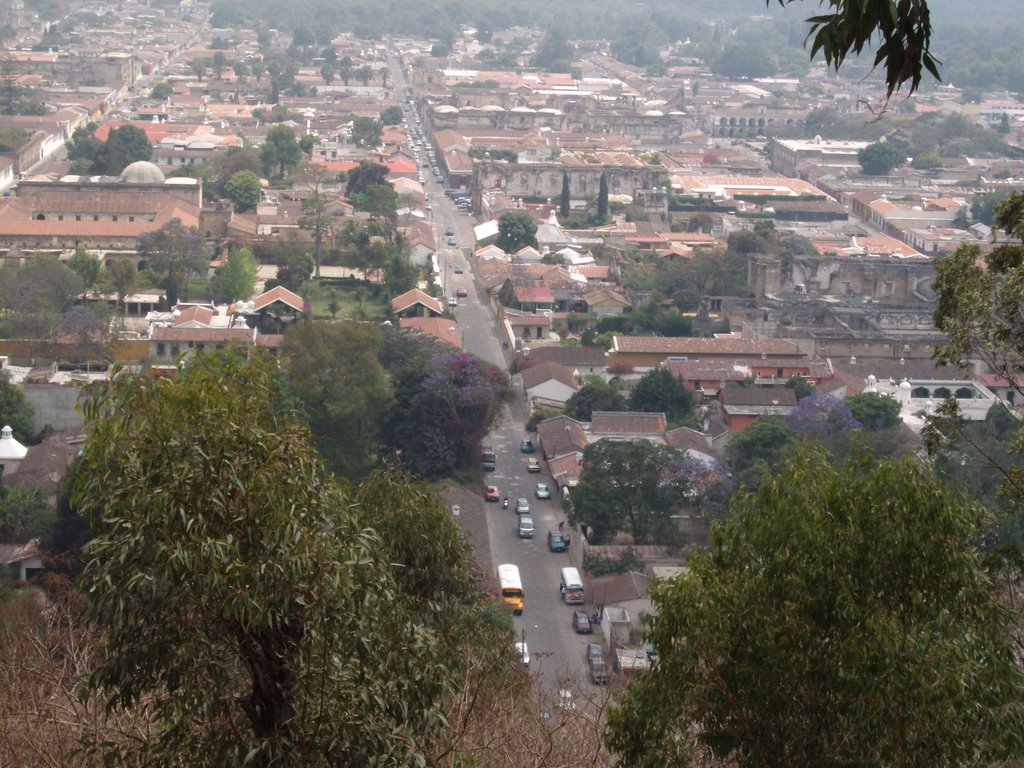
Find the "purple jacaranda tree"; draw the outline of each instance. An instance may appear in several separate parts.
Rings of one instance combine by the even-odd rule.
[[[815,440],[826,439],[838,434],[847,434],[859,428],[860,424],[853,416],[849,408],[844,401],[828,393],[820,393],[803,398],[785,420],[789,429],[797,436]]]

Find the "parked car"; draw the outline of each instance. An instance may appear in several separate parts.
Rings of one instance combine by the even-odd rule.
[[[558,530],[550,530],[547,537],[549,550],[553,552],[565,552],[567,549],[566,543],[563,535]]]
[[[517,499],[516,506],[516,513],[520,515],[527,515],[530,513],[530,509],[528,501],[526,498],[521,497]]]
[[[577,634],[592,634],[593,628],[590,619],[586,611],[580,610],[575,610],[572,615],[572,624],[573,628]]]
[[[499,501],[499,492],[497,486],[491,485],[487,485],[485,493],[485,500],[495,502]]]
[[[448,298],[448,306],[451,307],[457,307],[458,303],[457,297],[453,296]]]
[[[537,499],[551,499],[551,493],[549,487],[544,483],[539,483],[536,485],[535,494]]]
[[[598,657],[592,657],[588,659],[587,664],[591,682],[595,684],[604,684],[608,682],[609,676],[609,672],[607,664],[602,655]]]
[[[463,287],[458,287],[456,291],[456,296],[461,297],[467,297],[468,295],[467,289]]]
[[[523,666],[528,668],[530,664],[530,655],[527,642],[515,642],[515,654],[517,662]]]
[[[533,453],[535,449],[531,439],[523,439],[521,443],[521,452],[525,454]]]
[[[450,235],[447,239],[447,244],[450,246],[455,246],[457,245],[457,241],[455,237]]]
[[[541,466],[539,460],[535,458],[529,458],[527,461],[527,469],[529,473],[539,473],[541,470]]]
[[[601,644],[597,642],[589,642],[586,647],[585,654],[585,658],[588,662],[593,657],[604,658],[603,649]]]
[[[449,227],[445,229],[445,235],[448,236],[452,236],[455,234],[453,228]]]
[[[456,264],[454,268],[454,273],[457,274],[463,274],[464,272],[463,266],[460,264]],[[464,289],[459,289],[462,290],[466,290]]]
[[[533,519],[527,515],[519,516],[517,530],[519,538],[533,538],[535,528]]]

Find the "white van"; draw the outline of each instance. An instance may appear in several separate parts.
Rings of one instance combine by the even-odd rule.
[[[581,604],[585,602],[585,593],[582,581],[578,570],[574,567],[566,567],[561,570],[561,574],[560,591],[563,599],[566,604]]]

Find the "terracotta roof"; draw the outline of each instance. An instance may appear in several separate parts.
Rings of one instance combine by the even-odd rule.
[[[552,362],[543,361],[523,370],[521,374],[524,389],[531,389],[547,381],[554,380],[561,382],[575,391],[578,385],[574,379],[571,368]]]
[[[392,299],[391,305],[393,312],[399,312],[404,310],[417,304],[421,304],[437,314],[444,314],[444,308],[439,299],[430,296],[416,287]]]
[[[664,413],[653,413],[626,411],[594,411],[591,418],[591,430],[594,435],[621,434],[645,434],[663,436],[666,430],[666,418]]]
[[[541,422],[538,426],[538,440],[545,458],[549,459],[557,457],[576,451],[582,452],[586,448],[587,442],[586,435],[580,422],[565,416],[559,416]]]
[[[711,446],[707,437],[702,433],[687,427],[680,427],[675,429],[668,431],[664,435],[666,442],[669,446],[678,450],[693,450],[708,454],[712,453]]]
[[[33,539],[28,542],[21,544],[0,544],[0,565],[6,565],[15,564],[41,555],[38,539]]]
[[[795,390],[785,387],[727,387],[720,390],[720,396],[723,406],[793,406],[797,404]]]
[[[305,311],[305,303],[301,296],[279,285],[261,294],[253,299],[254,310],[259,311],[275,303],[280,302],[298,311]]]
[[[732,355],[759,356],[763,354],[771,355],[802,356],[798,345],[789,341],[778,339],[751,339],[702,337],[658,337],[624,336],[615,335],[613,339],[612,350],[622,352],[652,353],[676,356],[691,355]]]
[[[541,303],[550,304],[554,302],[553,295],[548,287],[540,285],[516,285],[513,292],[515,298],[518,302],[533,303]]]
[[[623,574],[609,574],[590,579],[590,596],[595,605],[610,605],[646,597],[647,591],[652,579],[645,574],[635,571],[630,571]]]
[[[462,348],[461,330],[453,319],[441,317],[408,317],[399,319],[400,328],[423,332],[457,348]]]
[[[205,326],[210,326],[215,313],[209,307],[194,306],[182,310],[174,320],[174,326],[184,325],[185,323],[194,322],[200,323]]]
[[[549,346],[532,348],[530,355],[532,359],[549,360],[569,367],[605,367],[605,350],[600,347],[576,346]]]
[[[155,341],[182,341],[215,342],[254,343],[255,335],[253,329],[226,328],[191,328],[155,327],[150,338]]]
[[[260,334],[256,336],[255,343],[256,347],[267,348],[278,348],[282,347],[284,340],[284,334]]]
[[[547,464],[552,477],[560,487],[571,486],[580,478],[582,471],[582,451],[571,451],[555,458],[548,460]]]

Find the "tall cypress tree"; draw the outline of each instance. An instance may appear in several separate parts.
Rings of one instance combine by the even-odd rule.
[[[606,176],[603,172],[600,178],[599,192],[597,202],[597,217],[602,224],[608,216],[608,186]]]
[[[564,219],[568,217],[570,212],[570,196],[569,179],[567,173],[563,171],[563,176],[559,216]]]

